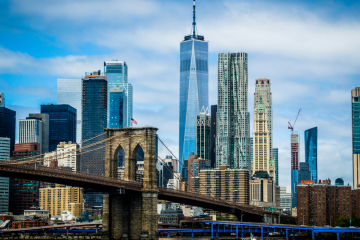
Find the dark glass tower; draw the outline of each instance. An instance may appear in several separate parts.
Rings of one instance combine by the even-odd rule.
[[[76,142],[76,126],[77,110],[69,105],[65,104],[57,105],[50,104],[46,105],[41,105],[41,114],[49,114],[49,151],[54,151],[57,149],[57,145],[61,142],[68,142],[70,141],[74,143]],[[47,139],[43,139],[43,141],[47,141]]]
[[[202,108],[208,109],[208,42],[204,41],[204,37],[197,34],[196,27],[195,4],[195,0],[194,0],[193,11],[193,26],[191,35],[185,36],[184,40],[180,43],[180,88],[179,131],[179,158],[182,164],[187,159],[192,152],[196,152],[196,117],[200,112]]]
[[[12,156],[14,150],[15,140],[15,134],[16,116],[16,112],[5,107],[0,107],[0,137],[3,137],[10,138],[10,155]]]
[[[217,109],[217,105],[212,105],[211,108],[211,115],[210,140],[210,160],[211,168],[215,168],[216,166],[216,119]]]
[[[317,142],[318,132],[317,127],[315,127],[305,131],[304,136],[305,134],[305,160],[309,165],[309,169],[311,172],[311,179],[308,180],[314,180],[315,183],[317,183],[318,179],[317,157]]]
[[[124,122],[124,117],[126,114],[126,96],[124,90],[122,90],[118,87],[110,89],[110,103],[108,104],[110,108],[110,112],[109,127],[112,128],[121,128],[125,127]]]
[[[309,168],[309,163],[307,162],[300,162],[300,169],[298,171],[298,177],[297,184],[300,185],[302,180],[313,180],[312,177],[312,173]]]

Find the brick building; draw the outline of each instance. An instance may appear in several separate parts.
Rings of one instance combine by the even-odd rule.
[[[12,229],[30,228],[37,227],[45,226],[46,222],[42,219],[38,218],[29,218],[31,219],[27,219],[20,221],[12,222]]]

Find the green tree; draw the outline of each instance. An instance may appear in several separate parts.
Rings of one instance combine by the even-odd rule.
[[[95,215],[94,218],[94,220],[101,220],[102,218],[98,216]]]
[[[336,220],[334,225],[336,226],[343,227],[349,227],[350,225],[350,218],[341,217]]]

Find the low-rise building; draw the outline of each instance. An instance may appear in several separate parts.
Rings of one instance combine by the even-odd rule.
[[[180,224],[180,221],[184,219],[184,215],[182,210],[181,209],[177,209],[175,210],[162,210],[159,216],[159,223],[168,224]]]
[[[46,223],[45,220],[44,220],[40,218],[29,218],[21,221],[16,221],[12,222],[12,229],[32,228],[37,227],[45,226]]]
[[[40,218],[45,219],[43,220],[49,219],[50,215],[49,210],[37,209],[32,209],[28,210],[24,210],[24,214],[25,218],[37,217]]]

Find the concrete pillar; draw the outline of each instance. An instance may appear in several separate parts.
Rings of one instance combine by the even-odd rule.
[[[103,195],[103,207],[102,224],[102,235],[103,239],[109,239],[110,234],[110,218],[109,214],[110,206],[109,195],[110,194],[106,193],[104,194]]]

